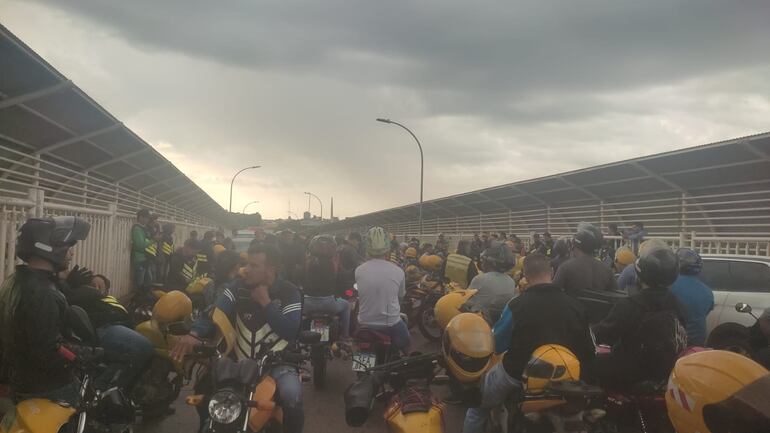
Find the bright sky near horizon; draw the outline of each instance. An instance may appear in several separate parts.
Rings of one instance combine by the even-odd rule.
[[[420,138],[425,152],[425,195],[426,199],[770,130],[770,24],[770,1],[620,1],[616,0],[472,2],[430,0],[417,2],[269,1],[111,0],[0,0],[0,21],[50,63],[163,154],[226,208],[231,175],[244,166],[259,164],[264,168],[243,173],[236,182],[233,209],[239,211],[249,202],[267,218],[286,217],[289,203],[299,216],[309,206],[304,191],[313,192],[324,200],[324,216],[328,216],[330,196],[334,196],[335,215],[345,217],[414,202],[419,198],[419,153],[411,137],[398,127],[375,122],[376,117],[388,117],[408,125]],[[310,210],[318,214],[318,203],[313,199]]]

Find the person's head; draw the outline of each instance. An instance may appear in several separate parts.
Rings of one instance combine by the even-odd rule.
[[[532,241],[536,243],[540,241],[541,239],[540,234],[535,232],[535,233],[532,234]]]
[[[679,262],[678,257],[666,243],[659,239],[651,239],[642,243],[639,250],[639,257],[636,262],[635,268],[637,277],[642,284],[642,288],[668,288],[672,285],[679,275]]]
[[[343,245],[345,241],[345,240],[344,236],[338,234],[334,236],[334,238],[336,245]]]
[[[183,255],[188,258],[195,256],[202,250],[202,246],[201,241],[193,238],[186,240],[183,246],[182,251]]]
[[[439,233],[438,235],[438,239],[443,240],[445,236],[444,235],[443,233]]]
[[[203,240],[205,242],[209,242],[213,241],[215,236],[215,232],[210,230],[204,233]]]
[[[268,244],[258,244],[249,248],[248,257],[244,280],[247,286],[252,287],[263,284],[272,285],[276,278],[280,269],[281,257],[280,249],[276,246]]]
[[[478,233],[474,233],[473,235],[473,239],[475,240],[479,240],[480,238],[479,234]]]
[[[434,254],[434,246],[430,243],[424,243],[421,248],[421,250],[422,254],[426,254],[430,255]]]
[[[99,274],[92,276],[91,284],[94,288],[98,290],[100,294],[104,296],[108,295],[111,288],[111,282],[106,276]]]
[[[68,269],[74,254],[73,248],[77,242],[86,239],[90,230],[90,224],[84,219],[72,216],[61,216],[63,217],[31,218],[20,228],[16,246],[16,256],[27,264],[31,268],[53,271],[57,272]]]
[[[640,230],[644,229],[644,224],[641,222],[635,222],[634,224],[633,222],[632,228],[636,230]]]
[[[770,339],[770,308],[766,308],[760,316],[758,322],[760,329],[766,338]]]
[[[237,274],[239,267],[241,258],[237,252],[230,250],[225,250],[218,254],[214,266],[214,274],[218,281],[225,281],[234,278]]]
[[[481,236],[483,240],[487,240],[489,237],[489,233],[487,232],[483,232]]]
[[[543,235],[543,237],[546,242],[550,242],[552,241],[552,237],[550,233],[548,232],[544,232]]]
[[[384,256],[388,255],[390,249],[390,245],[388,233],[381,227],[375,226],[368,230],[366,238],[366,252],[369,257],[374,258],[381,258]]]
[[[311,256],[318,258],[331,260],[334,256],[337,246],[333,238],[329,235],[318,235],[313,237],[308,246],[308,251]]]
[[[499,234],[499,238],[502,240],[504,240],[508,238],[508,236],[506,232],[501,231]]]
[[[608,224],[608,229],[609,235],[616,235],[619,233],[618,226],[616,223],[612,223]]]
[[[581,254],[592,256],[596,253],[596,251],[602,244],[603,240],[603,236],[600,230],[590,223],[582,222],[578,224],[576,233],[573,237],[573,249],[577,250]]]
[[[523,272],[529,286],[540,284],[547,284],[552,282],[552,268],[550,264],[550,260],[547,256],[537,253],[536,253],[525,256],[523,264]]]
[[[164,223],[161,228],[162,228],[162,233],[166,235],[173,235],[173,234],[175,230],[175,225],[172,223]]]
[[[683,275],[695,276],[701,273],[703,263],[702,258],[695,250],[688,248],[680,248],[677,250],[677,254],[679,261],[679,272]]]
[[[480,260],[482,267],[485,272],[493,272],[506,273],[515,266],[516,262],[515,256],[507,244],[500,242],[493,242],[492,245],[481,253]]]
[[[356,248],[359,247],[362,242],[362,238],[359,232],[352,232],[347,235],[347,242]]]
[[[225,238],[224,232],[220,230],[219,230],[215,232],[215,240],[218,242],[223,242]]]
[[[554,242],[553,248],[553,252],[556,257],[564,258],[570,255],[571,245],[569,238],[565,237],[561,237]]]
[[[151,218],[151,214],[149,210],[144,208],[138,211],[136,215],[137,219],[137,222],[141,225],[146,225],[150,222]]]
[[[189,239],[193,240],[197,240],[198,238],[198,232],[194,230],[190,232]]]

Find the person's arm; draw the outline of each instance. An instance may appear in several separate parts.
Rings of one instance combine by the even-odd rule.
[[[565,285],[566,281],[566,272],[567,266],[565,266],[566,262],[562,262],[559,266],[556,272],[552,281],[552,284],[556,286],[563,288],[561,289],[566,289]]]
[[[21,344],[27,344],[30,356],[28,361],[37,365],[37,369],[48,369],[63,364],[63,360],[57,351],[63,340],[61,333],[62,320],[59,302],[53,293],[44,293],[50,290],[46,288],[40,291],[43,295],[36,297],[34,305],[26,304],[25,309],[17,329],[22,329],[25,336]]]
[[[618,285],[618,283],[614,276],[612,272],[610,270],[609,275],[604,289],[607,291],[617,291],[619,290]]]
[[[400,277],[398,295],[398,299],[401,300],[405,297],[406,293],[405,279],[405,275],[403,271],[400,272]]]
[[[139,225],[137,224],[132,227],[132,244],[135,252],[142,252],[152,243],[152,239],[148,239],[146,231]]]
[[[478,290],[481,286],[482,285],[481,281],[482,275],[478,275],[472,279],[469,284],[468,289],[474,289]]]
[[[508,350],[512,336],[514,323],[511,311],[508,305],[506,305],[499,320],[494,325],[493,331],[495,346],[495,353],[502,353]]]
[[[275,302],[264,303],[264,299],[258,301],[262,307],[267,316],[267,322],[276,334],[283,339],[292,342],[297,338],[301,320],[302,309],[300,292],[295,288],[285,289],[281,296],[282,306],[280,309]]]

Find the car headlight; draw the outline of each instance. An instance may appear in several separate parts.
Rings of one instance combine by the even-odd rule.
[[[239,417],[242,410],[242,402],[240,397],[231,391],[219,391],[212,396],[208,407],[210,418],[215,422],[222,424],[229,424],[235,421]]]

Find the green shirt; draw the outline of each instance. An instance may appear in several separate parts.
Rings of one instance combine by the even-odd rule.
[[[154,240],[149,237],[144,227],[139,224],[134,224],[131,230],[132,253],[131,256],[133,262],[138,263],[144,263],[147,259],[146,248],[153,244]]]

